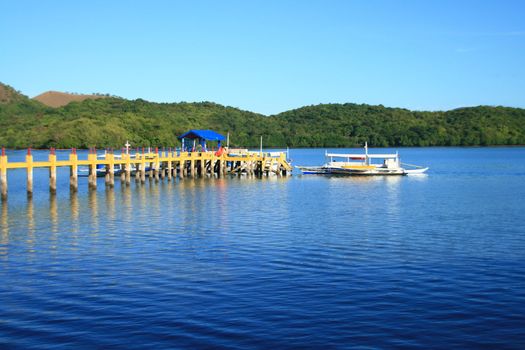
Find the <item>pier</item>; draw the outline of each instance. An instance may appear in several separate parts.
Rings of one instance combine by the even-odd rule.
[[[178,176],[181,179],[187,177],[192,178],[206,176],[225,176],[229,174],[245,174],[249,176],[268,176],[272,174],[279,176],[291,175],[292,168],[287,160],[285,152],[253,152],[241,149],[221,149],[216,152],[212,151],[200,152],[184,152],[170,149],[161,151],[157,148],[153,151],[143,149],[137,149],[133,152],[126,149],[119,153],[109,150],[104,155],[97,154],[95,149],[90,149],[86,159],[80,159],[75,149],[71,149],[67,160],[57,160],[55,149],[49,149],[48,161],[34,161],[31,149],[27,150],[25,162],[10,162],[3,147],[0,158],[0,174],[1,198],[4,202],[8,196],[8,171],[15,169],[25,169],[27,176],[27,194],[30,198],[33,194],[33,168],[49,168],[49,192],[54,195],[57,190],[57,167],[69,167],[70,171],[69,182],[71,192],[76,192],[78,188],[79,169],[86,169],[89,190],[96,190],[98,183],[97,178],[103,176],[105,186],[112,188],[115,184],[115,177],[120,178],[122,185],[130,186],[132,179],[139,184],[144,184],[147,176],[152,181],[171,181]]]

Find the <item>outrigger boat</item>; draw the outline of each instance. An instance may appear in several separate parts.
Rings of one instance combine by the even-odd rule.
[[[358,176],[375,175],[409,175],[424,174],[429,168],[409,164],[401,163],[398,151],[394,154],[369,154],[367,145],[365,142],[365,154],[349,154],[325,153],[327,161],[323,166],[296,166],[304,174],[330,174]],[[402,165],[411,167],[411,169],[407,169],[401,166]]]

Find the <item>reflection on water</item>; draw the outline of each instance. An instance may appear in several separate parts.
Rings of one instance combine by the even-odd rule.
[[[53,234],[57,234],[58,232],[58,215],[57,200],[56,195],[52,194],[50,194],[49,208],[50,208],[51,228],[51,230]]]
[[[79,204],[78,193],[76,192],[71,192],[69,197],[69,201],[71,221],[71,232],[74,234],[78,233],[79,229],[79,217],[80,213]]]
[[[522,284],[525,275],[524,196],[525,150],[504,149],[493,158],[499,162],[510,154],[508,168],[468,162],[479,152],[492,154],[492,149],[468,150],[467,156],[452,158],[458,150],[412,150],[414,158],[433,159],[433,173],[425,177],[339,177],[309,176],[286,178],[208,177],[123,186],[117,181],[115,187],[88,192],[86,179],[80,180],[78,193],[69,194],[67,181],[52,197],[47,192],[47,174],[35,179],[35,195],[28,201],[24,191],[10,193],[9,201],[1,206],[0,263],[0,341],[19,348],[74,348],[91,344],[95,348],[128,347],[155,348],[250,348],[255,344],[262,348],[345,348],[351,344],[362,348],[430,347],[479,348],[483,347],[506,348],[525,343],[522,330],[525,300]],[[295,150],[294,158],[323,156],[324,150]],[[459,166],[466,168],[465,173],[446,173]],[[9,184],[16,188],[16,172]]]
[[[0,223],[1,221],[1,232],[2,232],[0,244],[1,244],[0,249],[0,255],[7,257],[7,248],[9,241],[9,234],[8,213],[8,207],[7,203],[3,202],[1,204],[1,212],[2,210],[1,218]]]
[[[89,191],[88,194],[88,204],[91,217],[87,219],[90,221],[91,233],[95,235],[98,234],[99,230],[98,204],[98,199],[97,192],[95,191]]]

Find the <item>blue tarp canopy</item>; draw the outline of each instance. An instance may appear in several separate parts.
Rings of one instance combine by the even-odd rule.
[[[225,139],[224,136],[214,131],[210,130],[191,130],[178,137],[178,139],[188,138],[191,139],[198,139],[205,140],[220,141]]]

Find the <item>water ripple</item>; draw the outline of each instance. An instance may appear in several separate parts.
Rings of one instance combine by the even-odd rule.
[[[503,168],[497,179],[493,177],[496,167],[470,160],[481,150],[416,150],[404,151],[433,160],[431,175],[422,179],[300,177],[263,179],[249,178],[217,178],[145,184],[91,192],[82,189],[78,195],[70,196],[66,188],[59,188],[57,197],[49,197],[42,189],[31,201],[13,194],[3,206],[0,227],[0,346],[11,348],[138,348],[401,348],[523,348],[525,316],[525,223],[522,218],[525,189],[522,183],[523,166]],[[510,151],[512,164],[525,164],[525,151]],[[450,171],[461,163],[466,171]],[[493,162],[500,164],[502,158],[495,156]]]

